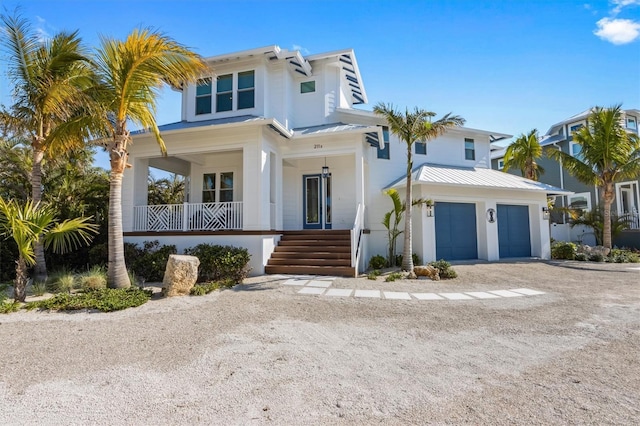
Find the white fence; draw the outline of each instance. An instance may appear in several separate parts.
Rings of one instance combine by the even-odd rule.
[[[134,231],[183,231],[206,230],[242,230],[243,202],[225,202],[221,203],[192,203],[146,206],[134,206]]]

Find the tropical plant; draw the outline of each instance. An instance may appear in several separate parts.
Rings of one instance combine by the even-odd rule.
[[[615,198],[615,183],[629,179],[636,179],[640,174],[640,138],[635,134],[627,132],[622,123],[622,117],[621,104],[609,108],[595,107],[587,118],[586,125],[572,134],[573,141],[581,147],[581,156],[576,157],[560,150],[552,149],[547,152],[549,156],[561,162],[568,172],[582,182],[588,185],[594,185],[598,187],[603,210],[603,233],[602,244],[608,248],[612,248],[611,206]]]
[[[533,129],[527,134],[521,134],[512,144],[507,147],[503,160],[504,162],[503,171],[506,172],[511,169],[519,169],[525,178],[537,181],[540,174],[544,173],[544,168],[535,161],[542,157],[543,151],[537,129]]]
[[[14,102],[11,111],[17,125],[28,136],[32,150],[32,168],[30,176],[31,190],[31,200],[36,204],[42,200],[42,167],[45,156],[53,157],[73,147],[78,147],[82,145],[87,136],[87,128],[78,124],[79,110],[84,110],[88,103],[87,92],[93,82],[87,56],[77,32],[61,32],[48,39],[43,40],[38,32],[33,29],[27,20],[16,14],[1,16],[3,31],[2,43],[8,51],[7,61],[10,80],[14,87],[13,94]],[[37,239],[34,246],[36,280],[45,280],[47,275],[43,247]]]
[[[413,146],[416,141],[427,142],[443,134],[450,128],[463,125],[465,121],[461,116],[447,114],[435,121],[431,121],[436,113],[417,108],[412,111],[407,110],[403,113],[391,104],[378,103],[374,108],[375,113],[385,118],[389,126],[390,131],[399,138],[401,142],[406,144],[407,152],[406,185],[405,205],[411,205],[412,199]],[[412,255],[412,218],[411,209],[407,209],[405,215],[403,259],[402,269],[409,272],[409,277],[414,279]]]
[[[184,202],[185,186],[185,179],[181,175],[173,174],[169,177],[157,179],[150,174],[149,173],[148,182],[148,205],[182,204]]]
[[[580,211],[579,214],[575,214],[575,210],[571,210],[569,222],[572,228],[578,225],[583,225],[593,228],[597,246],[598,245],[603,245],[604,237],[604,211],[603,207],[598,205],[590,211]],[[610,221],[611,237],[614,238],[620,234],[624,230],[629,228],[629,223],[630,223],[628,215],[623,215],[621,216],[611,216]]]
[[[14,297],[16,301],[24,302],[26,295],[26,287],[28,279],[27,272],[27,267],[35,264],[34,244],[41,239],[45,247],[51,247],[53,251],[64,252],[83,243],[88,243],[96,230],[96,225],[89,223],[90,218],[82,218],[68,219],[61,222],[57,221],[54,209],[50,206],[28,201],[23,205],[18,204],[15,200],[6,201],[0,197],[0,236],[12,238],[17,245],[19,254],[16,264],[16,275],[14,289]]]
[[[166,156],[166,148],[154,116],[159,91],[165,83],[177,87],[194,81],[206,71],[206,65],[201,57],[162,33],[146,29],[136,29],[123,41],[104,37],[95,59],[95,70],[100,85],[95,92],[96,99],[105,112],[100,118],[106,135],[105,146],[110,158],[109,222],[108,243],[109,256],[108,265],[108,286],[116,288],[125,288],[131,285],[127,272],[124,254],[121,195],[123,174],[127,165],[127,152],[131,139],[127,124],[132,123],[149,130],[155,135],[162,154]]]

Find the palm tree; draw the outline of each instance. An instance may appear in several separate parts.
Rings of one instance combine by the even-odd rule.
[[[185,184],[185,178],[176,174],[172,174],[171,176],[157,179],[149,173],[148,180],[148,201],[149,205],[181,204],[184,202]]]
[[[562,163],[569,173],[585,184],[598,186],[603,210],[603,245],[607,248],[612,248],[611,206],[615,198],[615,183],[624,180],[637,178],[640,174],[640,139],[638,135],[627,132],[622,124],[621,104],[609,108],[595,107],[586,120],[586,125],[573,133],[573,141],[581,146],[580,159],[560,150],[549,150],[548,155]]]
[[[443,134],[450,128],[463,125],[465,121],[462,117],[450,113],[435,121],[431,120],[437,113],[416,108],[412,111],[406,109],[404,114],[391,104],[378,103],[374,108],[375,113],[385,118],[389,126],[390,131],[406,144],[407,152],[406,187],[405,205],[412,205],[412,177],[413,165],[412,150],[413,144],[417,141],[427,142]],[[409,272],[409,276],[413,278],[412,241],[412,221],[411,208],[407,208],[405,215],[404,243],[402,269]]]
[[[83,144],[86,135],[82,126],[75,126],[74,116],[78,108],[83,108],[87,101],[84,91],[90,87],[92,80],[87,58],[77,32],[60,32],[50,39],[42,41],[39,35],[31,27],[28,21],[18,16],[2,15],[1,20],[4,28],[2,42],[9,52],[7,60],[10,79],[14,87],[12,113],[24,132],[28,134],[32,149],[31,198],[36,205],[42,198],[42,166],[45,155],[54,156],[69,149]],[[35,276],[36,280],[45,280],[47,275],[43,247],[37,241],[35,247],[36,259]]]
[[[131,141],[128,124],[130,122],[154,133],[162,154],[166,156],[166,148],[155,120],[156,102],[160,90],[165,83],[177,87],[190,82],[195,82],[208,68],[201,57],[164,34],[146,29],[136,29],[123,41],[107,38],[103,38],[95,59],[97,76],[100,86],[96,92],[97,100],[105,111],[102,120],[107,136],[106,148],[110,156],[109,226],[108,245],[109,249],[108,270],[109,287],[122,288],[130,286],[124,256],[121,197],[123,172],[127,165],[127,149]]]
[[[510,169],[518,168],[525,178],[537,181],[540,174],[544,173],[543,167],[537,164],[536,160],[542,157],[543,152],[537,129],[533,129],[527,134],[521,134],[507,149],[505,153],[503,171],[506,172]]]
[[[41,240],[46,248],[50,248],[55,252],[63,253],[69,249],[77,247],[82,243],[88,243],[91,239],[91,234],[95,233],[96,225],[87,222],[91,218],[82,218],[68,219],[62,222],[56,220],[55,211],[51,206],[34,203],[31,199],[22,206],[14,200],[7,201],[0,197],[0,236],[12,238],[16,243],[19,254],[16,263],[16,275],[14,289],[14,298],[16,302],[24,302],[26,297],[27,273],[27,267],[36,264],[34,248],[36,242]]]

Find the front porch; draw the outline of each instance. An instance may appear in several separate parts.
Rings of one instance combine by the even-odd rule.
[[[207,231],[230,230],[241,230],[243,226],[243,202],[195,203],[186,203],[180,204],[134,206],[133,223],[133,232],[139,232],[148,231],[152,232],[175,231]]]

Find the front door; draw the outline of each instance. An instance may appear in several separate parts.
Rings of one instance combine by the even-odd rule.
[[[321,174],[314,174],[310,175],[303,175],[303,229],[331,229],[331,175],[324,179]]]

